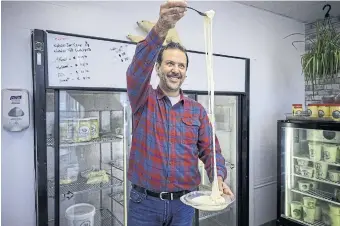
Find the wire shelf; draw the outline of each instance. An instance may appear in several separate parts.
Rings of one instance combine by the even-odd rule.
[[[107,163],[112,167],[117,169],[123,171],[123,166],[120,165],[118,161],[115,161],[113,160]]]
[[[94,225],[97,226],[107,226],[118,225],[123,226],[123,225],[115,215],[111,213],[108,209],[99,209],[99,211],[96,210],[96,212],[94,218]],[[60,225],[68,225],[67,223],[67,219],[65,218],[61,218],[60,221]],[[54,219],[51,220],[50,219],[48,225],[50,226],[54,226]]]
[[[121,192],[116,192],[109,194],[109,197],[118,203],[123,206],[124,204],[124,195],[123,191],[119,191]]]
[[[121,138],[114,136],[106,137],[101,137],[90,140],[92,141],[82,142],[76,142],[72,141],[68,142],[64,141],[61,141],[59,146],[62,147],[69,147],[78,146],[91,145],[105,143],[109,143],[117,141],[121,141]],[[48,136],[47,139],[47,146],[52,147],[54,147],[55,143],[54,137],[52,136]]]
[[[297,222],[303,225],[312,226],[326,226],[326,224],[320,221],[316,221],[312,224],[305,222],[301,220],[293,219],[293,218],[282,215],[281,216],[292,221],[293,221]]]
[[[60,194],[64,194],[65,195],[71,192],[71,193],[75,194],[77,193],[101,190],[117,186],[122,186],[123,181],[118,179],[112,176],[108,183],[88,184],[87,183],[87,179],[82,177],[78,177],[80,178],[75,182],[68,184],[66,184],[60,185]],[[54,193],[55,187],[54,181],[49,181],[48,184],[48,191],[49,197],[54,197]]]
[[[297,193],[312,197],[316,198],[317,199],[321,200],[338,205],[340,205],[340,202],[335,201],[331,193],[326,192],[318,190],[302,191],[301,191],[297,189],[291,189],[291,191]]]
[[[334,182],[328,179],[314,178],[312,178],[296,174],[294,174],[294,176],[302,178],[316,181],[325,183],[337,186],[340,186],[340,182]]]

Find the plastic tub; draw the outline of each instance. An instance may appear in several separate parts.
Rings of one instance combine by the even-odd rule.
[[[79,203],[81,204],[77,204],[73,205],[66,209],[66,213],[65,214],[66,218],[68,221],[68,226],[93,226],[94,224],[95,207],[93,205],[86,203]]]

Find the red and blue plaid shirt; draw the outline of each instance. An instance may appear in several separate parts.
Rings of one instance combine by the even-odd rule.
[[[185,97],[181,90],[180,101],[176,104],[173,107],[169,99],[162,91],[159,87],[155,90],[150,84],[151,75],[156,61],[157,55],[161,47],[164,40],[159,37],[153,28],[144,40],[137,45],[132,62],[127,71],[127,90],[133,114],[133,129],[132,144],[129,159],[128,178],[132,183],[153,191],[160,192],[172,192],[184,190],[196,190],[201,181],[201,177],[198,167],[198,159],[202,159],[211,182],[213,178],[213,169],[212,128],[205,110],[201,104],[189,98]],[[216,144],[217,174],[225,179],[227,173],[225,165],[225,160],[222,156],[218,140],[216,137]]]

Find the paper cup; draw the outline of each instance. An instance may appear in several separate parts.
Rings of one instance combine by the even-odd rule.
[[[298,165],[294,165],[295,169],[295,173],[300,175],[301,173],[300,167],[302,166]]]
[[[339,171],[334,170],[330,170],[328,171],[329,175],[329,179],[334,182],[338,182],[339,180]]]
[[[291,203],[291,217],[295,219],[301,219],[302,217],[302,204],[301,202],[293,201]]]
[[[77,204],[73,205],[66,209],[66,211],[65,215],[68,221],[68,226],[93,226],[94,224],[95,207],[93,205],[86,203],[79,203],[81,204]]]
[[[303,205],[309,208],[315,208],[316,204],[316,199],[311,197],[303,197]]]
[[[316,210],[315,207],[311,207],[303,206],[303,210],[304,216],[303,214],[303,219],[305,222],[313,224],[315,220],[315,214]]]
[[[329,214],[329,210],[325,208],[323,208],[321,209],[322,217],[322,222],[326,225],[331,225],[331,220]]]
[[[308,143],[309,149],[309,153],[310,159],[312,159],[314,161],[320,161],[321,159],[321,153],[322,145],[318,143],[310,142]]]
[[[314,168],[312,167],[300,167],[301,171],[301,175],[306,177],[311,178],[313,177]]]
[[[331,204],[329,204],[329,213],[332,214],[336,215],[340,215],[340,206]]]
[[[319,220],[317,221],[321,220],[321,207],[318,205],[316,205],[315,212],[315,220]]]
[[[298,181],[298,186],[300,191],[304,191],[305,192],[310,190],[310,182],[302,180],[300,181]]]
[[[329,214],[331,225],[332,226],[339,226],[340,224],[340,215],[336,215],[331,213]]]
[[[323,162],[317,162],[316,164],[315,162],[316,176],[317,178],[326,179],[327,175],[328,168],[328,164]]]
[[[310,161],[302,159],[297,159],[297,162],[299,166],[308,166],[308,162]]]
[[[337,146],[335,145],[324,145],[324,160],[327,162],[332,163],[336,163],[337,159],[337,151],[338,153]]]

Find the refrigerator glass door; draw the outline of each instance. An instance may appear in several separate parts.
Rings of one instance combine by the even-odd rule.
[[[238,111],[238,100],[236,96],[221,96],[215,95],[215,121],[216,135],[219,141],[223,157],[225,158],[228,175],[227,176],[226,183],[237,198],[237,183],[238,179],[236,164],[238,150],[237,149],[237,139],[238,117],[237,119]],[[226,225],[230,226],[237,225],[237,207],[238,205],[237,200],[231,206],[222,211],[216,212],[199,211],[199,226],[222,225]],[[199,159],[199,165],[201,176],[201,181],[200,190],[211,190],[211,184],[205,171],[203,162]],[[197,101],[202,104],[208,112],[208,95],[197,95]]]
[[[59,91],[59,112],[59,138],[54,133],[54,129],[48,129],[54,127],[54,121],[50,120],[47,130],[47,139],[49,166],[48,165],[50,179],[48,184],[50,200],[49,205],[49,210],[54,210],[56,193],[54,189],[59,188],[59,225],[67,225],[69,219],[80,219],[79,225],[126,225],[127,195],[126,165],[129,135],[130,111],[126,93],[122,92],[86,91]],[[59,182],[55,178],[53,161],[54,157],[53,153],[58,153],[59,162],[58,166]],[[50,225],[55,225],[54,216],[50,214]],[[52,115],[57,109],[49,112],[50,116],[46,119],[54,119]],[[86,218],[78,215],[85,214]]]
[[[285,218],[303,225],[340,225],[340,164],[339,157],[340,151],[339,147],[340,143],[340,132],[333,131],[282,127],[281,130],[281,167],[284,167],[281,180],[282,185],[281,190],[281,201],[280,212],[281,216]]]

